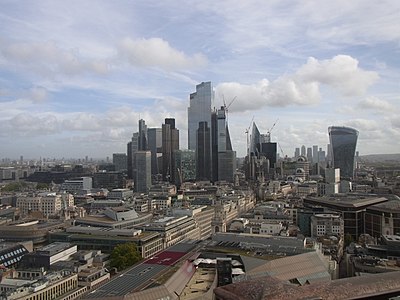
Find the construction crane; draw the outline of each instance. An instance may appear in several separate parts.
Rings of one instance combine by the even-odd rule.
[[[228,120],[228,110],[229,108],[236,99],[238,97],[236,96],[230,101],[228,105],[226,105],[225,99],[224,95],[222,95],[223,101],[223,105],[226,115],[226,120]]]
[[[245,132],[247,136],[247,155],[249,158],[249,136],[250,128],[252,125],[254,120],[254,116],[253,116],[251,121],[250,124],[245,131]]]
[[[266,137],[266,142],[269,143],[271,142],[271,133],[277,123],[279,119],[279,117],[272,126],[267,132]]]

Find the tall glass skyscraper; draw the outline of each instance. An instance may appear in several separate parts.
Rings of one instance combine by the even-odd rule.
[[[207,122],[208,126],[211,126],[211,105],[213,98],[213,93],[212,86],[211,82],[203,82],[195,87],[197,92],[190,94],[190,104],[188,108],[188,148],[191,150],[196,150],[197,131],[199,128],[199,122]]]
[[[348,179],[353,178],[354,174],[354,161],[356,145],[359,132],[355,129],[347,127],[333,126],[328,128],[330,142],[332,153],[332,162],[334,168],[339,168],[340,170],[341,177]]]

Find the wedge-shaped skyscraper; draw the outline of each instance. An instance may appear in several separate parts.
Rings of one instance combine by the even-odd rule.
[[[340,168],[340,173],[342,178],[347,179],[353,178],[354,174],[354,160],[357,141],[358,136],[359,132],[355,129],[347,127],[336,126],[332,126],[328,128],[328,129],[332,154],[332,158],[333,168]]]

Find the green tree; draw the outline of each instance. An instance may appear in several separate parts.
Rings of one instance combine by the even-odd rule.
[[[126,243],[124,244],[118,244],[113,250],[111,254],[111,258],[110,265],[113,269],[113,267],[117,268],[118,272],[129,267],[141,260],[141,256],[138,250],[136,245],[133,243]]]
[[[5,185],[1,190],[5,192],[18,192],[23,191],[23,189],[27,187],[27,184],[24,182],[13,182]]]
[[[39,190],[45,190],[49,189],[49,184],[45,183],[37,183],[36,189]]]
[[[350,233],[346,233],[344,237],[344,247],[348,247],[353,241],[354,243],[354,240],[351,234]]]

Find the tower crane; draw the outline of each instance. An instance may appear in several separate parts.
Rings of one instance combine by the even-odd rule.
[[[245,132],[247,136],[247,155],[249,158],[249,135],[250,127],[252,126],[254,119],[254,115],[251,120],[250,124],[245,131]]]
[[[230,101],[228,105],[226,103],[224,95],[222,95],[223,101],[223,106],[226,114],[226,118],[228,121],[228,110],[229,108],[232,104],[237,98],[237,96],[236,96]]]
[[[279,117],[272,126],[267,132],[266,137],[266,142],[269,143],[271,142],[271,133],[277,123],[279,119]]]

